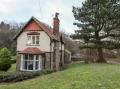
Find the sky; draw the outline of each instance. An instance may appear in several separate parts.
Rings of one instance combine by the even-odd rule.
[[[50,25],[51,27],[53,23],[53,18],[55,14],[55,12],[56,12],[60,13],[59,17],[60,21],[60,29],[66,32],[67,33],[74,33],[74,30],[78,29],[77,27],[72,24],[76,21],[75,20],[72,12],[72,6],[77,6],[81,7],[82,6],[82,2],[84,2],[84,0],[0,0],[0,21],[16,22],[18,23],[23,22],[27,22],[31,17],[32,16],[36,17],[39,20],[45,23]]]

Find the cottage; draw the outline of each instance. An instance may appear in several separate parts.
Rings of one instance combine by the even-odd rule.
[[[31,18],[27,23],[20,31],[16,36],[15,39],[17,42],[17,70],[22,71],[32,71],[49,70],[53,70],[57,71],[61,69],[64,65],[65,59],[64,47],[64,43],[63,38],[61,33],[60,35],[59,28],[59,24],[60,22],[58,16],[60,14],[56,13],[54,18],[53,21],[53,29],[51,28],[47,25],[39,21],[34,17]]]

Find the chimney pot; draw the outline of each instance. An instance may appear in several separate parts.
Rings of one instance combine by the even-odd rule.
[[[59,13],[55,13],[55,17],[58,18]]]

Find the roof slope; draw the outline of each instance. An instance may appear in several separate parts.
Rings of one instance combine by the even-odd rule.
[[[51,28],[38,20],[34,17],[33,17],[26,23],[28,24],[24,24],[26,25],[18,32],[18,34],[14,37],[15,41],[24,30],[27,25],[32,21],[34,21],[39,25],[42,30],[46,32],[48,36],[52,39],[57,40],[57,39],[53,33],[52,32],[52,28]]]

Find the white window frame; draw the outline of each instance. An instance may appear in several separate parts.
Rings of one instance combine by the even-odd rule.
[[[40,45],[40,35],[27,35],[27,45],[36,45]],[[37,36],[39,36],[39,43],[37,44]],[[35,44],[33,41],[33,37],[35,37]],[[30,38],[28,41],[29,36]],[[30,42],[31,43],[28,42],[29,40]]]
[[[36,60],[36,55],[33,55],[33,58],[35,59],[31,60],[29,60],[29,56],[28,56],[28,60],[24,60],[24,55],[26,55],[26,54],[21,54],[21,65],[20,70],[23,71],[38,71],[42,70],[42,56],[40,55],[38,55],[38,58],[40,59]],[[29,70],[28,68],[26,69],[24,69],[24,62],[26,61],[30,62],[31,61],[33,62],[33,70]],[[38,64],[38,69],[35,69],[35,68],[36,64],[35,66],[37,60]],[[28,55],[30,54],[27,54],[27,56]]]

